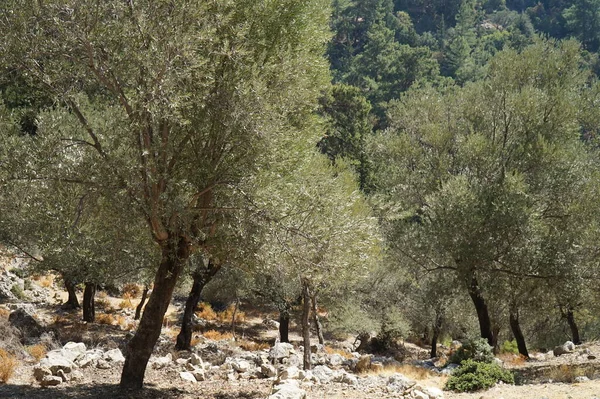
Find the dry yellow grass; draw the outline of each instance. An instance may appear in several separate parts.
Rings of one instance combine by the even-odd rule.
[[[241,339],[236,342],[239,347],[247,351],[257,351],[270,348],[270,344],[263,342],[257,342],[244,339]]]
[[[212,308],[210,304],[203,302],[199,304],[199,311],[195,312],[198,317],[208,321],[212,321],[217,320],[217,315]]]
[[[106,311],[112,308],[109,300],[105,298],[100,298],[95,300],[95,307]]]
[[[222,333],[215,330],[209,330],[209,331],[202,333],[205,338],[217,341],[222,340],[226,340],[233,339],[233,334],[229,332]]]
[[[523,365],[527,361],[525,357],[521,355],[517,355],[509,353],[502,353],[497,355],[497,357],[505,363],[505,364],[513,366],[519,366]]]
[[[202,342],[202,340],[198,338],[192,338],[191,342],[191,346],[193,347],[197,345]]]
[[[9,381],[13,374],[18,364],[17,358],[13,355],[2,349],[0,349],[0,382],[5,383]]]
[[[592,377],[588,372],[579,366],[566,364],[562,364],[556,368],[552,369],[547,377],[555,382],[570,383],[574,383],[577,377],[583,376]]]
[[[26,347],[26,351],[38,362],[46,355],[47,351],[47,349],[45,345],[41,344],[36,344],[38,345],[34,345],[28,346]]]
[[[324,349],[325,352],[330,355],[335,354],[337,354],[345,358],[345,359],[349,359],[353,358],[353,355],[349,352],[345,350],[341,349],[333,348],[329,346],[325,346]]]
[[[136,306],[132,303],[131,299],[127,298],[129,299],[124,299],[124,300],[120,302],[119,307],[121,309],[134,309],[135,307]]]
[[[111,325],[115,324],[116,320],[114,316],[111,314],[98,314],[95,319],[96,323],[100,324]]]
[[[7,309],[3,308],[0,308],[0,318],[4,318],[8,319],[9,316],[11,312]]]
[[[132,299],[137,298],[140,294],[142,290],[140,286],[137,284],[131,283],[129,283],[124,285],[121,291],[123,292],[123,298],[126,299]],[[126,294],[129,297],[125,298]]]
[[[38,282],[41,287],[48,288],[52,286],[54,282],[54,276],[52,275],[45,275],[39,277]]]
[[[231,304],[227,309],[221,312],[217,313],[217,318],[221,323],[230,322],[232,321],[234,312],[235,312],[235,323],[241,323],[246,320],[245,313],[239,310],[239,307],[236,312],[235,308],[235,304]]]

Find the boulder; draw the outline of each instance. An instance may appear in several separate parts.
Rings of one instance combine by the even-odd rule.
[[[172,356],[169,352],[166,356],[154,358],[152,362],[152,368],[157,369],[161,369],[168,366],[172,363]]]
[[[234,370],[240,373],[242,373],[247,372],[250,368],[251,367],[249,362],[245,360],[236,359],[231,362],[231,364]]]
[[[123,363],[125,362],[125,358],[122,353],[120,349],[114,349],[107,351],[104,355],[104,359],[109,362],[119,363]]]
[[[202,358],[198,355],[194,353],[193,352],[190,359],[190,363],[195,366],[202,366],[203,364]]]
[[[285,358],[289,358],[290,354],[294,352],[294,348],[292,344],[288,343],[276,343],[269,351],[269,359],[279,360]]]
[[[69,379],[66,373],[62,370],[58,370],[56,374],[56,376],[61,378],[63,382],[65,382],[69,381]]]
[[[413,390],[411,394],[411,397],[414,399],[430,399],[428,395],[425,393],[419,390]]]
[[[342,356],[336,353],[337,354],[333,354],[328,358],[327,362],[329,365],[334,367],[342,365],[345,360]]]
[[[274,366],[270,364],[264,364],[260,366],[260,371],[263,376],[267,378],[275,377],[277,374],[277,372]]]
[[[47,353],[45,358],[40,361],[39,366],[46,367],[51,370],[52,374],[55,376],[58,370],[62,370],[66,373],[70,373],[73,369],[77,367],[73,362],[66,358],[62,355],[61,350],[55,350]]]
[[[96,363],[96,368],[101,369],[108,369],[112,368],[112,364],[109,362],[103,359],[98,359]]]
[[[349,385],[355,386],[358,385],[358,378],[354,375],[347,373],[342,373],[342,377],[341,382],[346,384]]]
[[[336,373],[328,367],[323,365],[320,365],[315,367],[312,371],[313,375],[317,381],[321,383],[321,384],[325,384],[330,382],[333,381],[336,376]]]
[[[424,387],[424,392],[432,399],[444,399],[444,394],[442,390],[438,388],[434,387],[426,387],[425,389]]]
[[[18,330],[20,331],[23,343],[29,343],[33,339],[39,338],[45,330],[45,326],[38,321],[34,316],[33,313],[23,308],[19,308],[9,314],[9,323]]]
[[[181,379],[182,379],[189,382],[196,383],[197,381],[195,377],[192,373],[188,372],[180,372],[180,375]]]
[[[306,399],[306,392],[299,388],[298,382],[294,380],[289,380],[284,383],[276,386],[273,389],[273,393],[267,399]]]
[[[77,353],[83,356],[86,352],[87,349],[85,344],[81,342],[78,343],[74,342],[69,342],[63,346],[63,350],[71,352]]]
[[[455,370],[459,368],[460,366],[459,364],[451,363],[447,365],[440,371],[442,374],[451,375],[455,372]]]
[[[294,366],[290,366],[282,371],[279,376],[279,380],[297,379],[299,378],[299,371],[298,367]]]
[[[75,362],[79,367],[84,368],[92,365],[98,360],[103,358],[104,353],[102,350],[96,349],[95,349],[87,351],[82,357],[76,359]]]
[[[389,377],[387,383],[387,387],[389,391],[394,391],[403,392],[414,386],[416,384],[415,381],[411,380],[405,376],[399,373],[395,373]]]

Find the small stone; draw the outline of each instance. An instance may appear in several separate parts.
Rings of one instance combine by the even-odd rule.
[[[74,370],[69,376],[70,380],[73,381],[82,381],[84,378],[84,376],[82,372],[78,370]]]
[[[61,378],[63,382],[67,382],[69,379],[64,371],[65,370],[58,370],[56,374],[56,376]]]
[[[576,377],[575,378],[575,382],[579,383],[586,382],[590,380],[587,376],[578,376]]]
[[[192,373],[188,372],[180,372],[180,377],[184,380],[189,382],[196,383],[197,381],[195,377]]]
[[[191,372],[194,377],[196,381],[204,381],[206,380],[206,376],[204,370],[198,369],[196,369],[192,371]]]
[[[279,380],[298,379],[299,377],[299,370],[296,366],[292,366],[283,370],[279,376]]]
[[[277,374],[277,372],[274,366],[270,364],[262,364],[260,368],[260,373],[267,378],[275,377]]]
[[[112,367],[110,363],[107,361],[103,359],[98,359],[96,365],[97,368],[100,369],[109,369]]]
[[[232,365],[233,369],[240,373],[242,373],[247,372],[250,368],[250,364],[248,361],[244,360],[237,360],[233,362],[232,361]]]
[[[120,349],[114,349],[107,351],[104,356],[104,359],[110,362],[121,363],[125,362],[125,358],[122,353]]]
[[[419,390],[413,390],[411,395],[413,399],[429,399],[429,396],[423,392]]]
[[[60,385],[63,381],[60,377],[54,376],[45,376],[40,383],[42,387],[55,386]]]
[[[191,364],[196,366],[200,366],[204,363],[203,362],[200,356],[194,353],[191,356],[190,360]]]
[[[438,388],[434,387],[426,387],[428,388],[424,388],[424,392],[429,395],[430,399],[442,399],[444,398],[444,394],[442,390]]]
[[[178,365],[183,365],[181,366],[188,364],[189,360],[190,359],[181,358],[177,358],[179,359],[176,359],[175,363]]]

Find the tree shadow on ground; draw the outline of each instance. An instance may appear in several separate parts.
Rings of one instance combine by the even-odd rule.
[[[46,399],[54,398],[69,399],[129,399],[176,399],[185,397],[186,392],[177,388],[159,389],[151,387],[146,387],[138,391],[127,391],[119,389],[119,386],[111,384],[97,384],[75,385],[65,387],[45,388],[21,385],[8,385],[0,385],[0,398]]]
[[[260,391],[228,392],[213,392],[206,394],[202,392],[202,387],[198,387],[189,391],[178,388],[156,388],[148,384],[141,390],[131,391],[121,390],[118,385],[110,384],[85,384],[51,388],[43,388],[31,386],[5,384],[7,385],[0,385],[0,398],[13,399],[121,399],[194,399],[200,398],[207,399],[261,399],[265,397],[265,393]]]

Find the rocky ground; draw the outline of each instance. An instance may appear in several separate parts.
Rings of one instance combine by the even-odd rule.
[[[79,310],[65,310],[60,306],[66,295],[47,277],[28,284],[19,274],[20,262],[13,260],[0,264],[0,347],[18,354],[18,367],[9,382],[0,386],[0,398],[209,398],[213,399],[256,398],[283,399],[352,398],[459,399],[517,399],[600,398],[600,345],[592,343],[576,347],[568,345],[559,348],[560,357],[553,353],[535,354],[531,361],[525,362],[504,358],[506,367],[512,368],[521,382],[534,384],[516,386],[498,385],[486,392],[463,394],[442,391],[451,368],[438,368],[444,362],[426,360],[427,351],[406,343],[401,363],[392,357],[366,355],[352,352],[352,342],[332,342],[326,347],[316,345],[311,348],[314,368],[310,371],[302,370],[302,349],[298,335],[293,335],[296,344],[274,344],[278,326],[272,321],[264,322],[265,314],[254,314],[238,327],[237,340],[223,334],[209,339],[200,333],[211,328],[219,329],[218,323],[212,325],[201,319],[196,320],[198,328],[192,352],[174,352],[173,348],[177,318],[182,306],[176,303],[170,309],[161,338],[150,361],[145,380],[146,386],[142,392],[120,392],[117,387],[124,358],[122,351],[135,325],[132,307],[127,305],[122,298],[100,295],[102,309],[97,313],[104,322],[91,324],[80,322]],[[31,347],[40,344],[46,349],[36,359]]]

